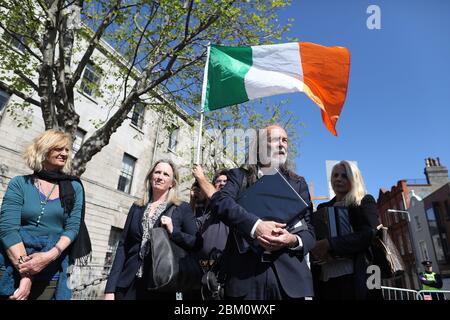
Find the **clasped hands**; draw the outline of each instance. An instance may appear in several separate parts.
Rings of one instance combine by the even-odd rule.
[[[285,229],[286,224],[279,223],[272,221],[260,221],[256,228],[255,234],[256,238],[260,244],[265,250],[270,251],[275,251],[279,250],[283,248],[292,248],[298,246],[298,239],[296,235],[292,234]]]
[[[19,272],[21,276],[21,279],[19,283],[19,287],[15,291],[9,298],[9,300],[27,300],[31,290],[32,284],[32,276],[38,273],[44,269],[52,260],[51,253],[47,252],[43,252],[41,253],[35,253],[28,256],[22,256],[19,258],[17,267]]]
[[[30,255],[22,257],[22,262],[18,264],[18,269],[19,273],[23,276],[31,276],[39,273],[53,261],[58,257],[58,254],[52,251],[45,252],[40,252],[34,253]]]
[[[55,253],[56,250],[50,250],[52,251],[34,253],[30,255],[26,256],[20,256],[17,267],[21,277],[18,287],[14,294],[9,297],[9,300],[26,300],[30,293],[32,285],[32,276],[42,271],[42,270],[59,256],[57,252]]]

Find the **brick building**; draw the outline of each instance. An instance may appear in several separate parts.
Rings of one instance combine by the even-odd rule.
[[[392,186],[390,190],[380,189],[377,203],[379,216],[382,223],[389,228],[390,234],[404,260],[407,269],[405,274],[400,278],[388,280],[386,284],[392,286],[414,289],[419,289],[418,277],[417,272],[421,270],[420,262],[423,261],[418,254],[419,249],[414,238],[414,231],[409,222],[411,218],[408,209],[410,206],[410,198],[412,193],[423,199],[448,181],[448,171],[446,167],[441,164],[439,159],[426,158],[425,161],[425,167],[424,172],[426,179],[407,179],[398,181],[396,185]]]
[[[450,234],[450,182],[449,181],[423,199],[423,204],[431,239],[432,248],[428,248],[428,251],[433,250],[437,264],[433,268],[434,270],[439,272],[443,278],[447,278],[450,290],[450,242],[449,238]]]

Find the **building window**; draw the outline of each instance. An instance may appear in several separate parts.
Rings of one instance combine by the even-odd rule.
[[[394,222],[397,223],[399,222],[399,214],[400,213],[396,212],[391,213],[394,215]]]
[[[406,245],[408,252],[408,253],[412,253],[412,248],[411,239],[409,235],[409,234],[404,235],[406,236]]]
[[[405,206],[404,205],[404,193],[401,193],[402,199],[398,201],[398,202],[397,206],[399,210],[406,210]]]
[[[442,209],[439,202],[433,202],[433,207],[435,215],[435,217],[437,221],[441,221],[442,217],[442,212],[441,208]]]
[[[114,227],[111,227],[108,243],[108,245],[105,258],[104,269],[106,271],[108,271],[111,267],[113,263],[115,255],[120,239],[122,233],[122,229]]]
[[[402,256],[405,255],[404,245],[403,243],[403,239],[401,235],[398,236],[398,241],[400,252],[400,253]]]
[[[123,157],[121,174],[120,175],[117,189],[124,192],[129,193],[130,193],[131,185],[135,166],[136,160],[137,159],[125,153]]]
[[[135,126],[140,129],[142,129],[144,121],[145,107],[146,106],[142,103],[136,103],[133,109],[133,113],[131,119],[131,123]]]
[[[420,221],[420,218],[418,216],[414,216],[414,219],[416,223],[416,231],[420,231],[422,229]]]
[[[439,235],[437,234],[433,235],[432,234],[432,238],[435,251],[438,262],[444,262],[445,260],[445,256],[441,239]]]
[[[175,128],[170,132],[169,143],[169,147],[168,145],[169,150],[173,151],[175,152],[178,141],[177,140],[178,136],[179,128]]]
[[[8,93],[3,90],[0,89],[0,114],[1,114],[7,104],[9,100],[10,96]]]
[[[75,134],[75,138],[73,142],[72,147],[73,155],[75,155],[78,151],[83,143],[86,133],[87,132],[79,128],[78,127]]]
[[[392,222],[392,217],[390,213],[386,212],[386,213],[385,217],[386,215],[387,225],[389,227],[391,227],[393,223]]]
[[[80,86],[82,92],[92,97],[95,95],[95,89],[99,87],[98,86],[100,82],[100,69],[97,67],[92,63],[87,63],[85,68],[84,71],[82,80]]]
[[[445,258],[446,257],[450,256],[450,252],[449,249],[450,249],[448,245],[447,233],[443,232],[442,234],[441,232],[442,243],[444,254]]]
[[[435,223],[436,219],[435,214],[433,208],[430,208],[426,210],[426,213],[427,219],[429,222],[433,222],[434,221]]]
[[[421,253],[422,261],[429,260],[430,260],[427,247],[425,241],[420,241],[419,244]]]
[[[25,52],[25,47],[23,43],[24,43],[24,37],[22,36],[17,36],[17,38],[14,37],[9,34],[10,33],[4,32],[3,35],[3,40],[9,45],[13,47],[19,51],[23,53]],[[19,38],[20,40],[20,41],[18,40]]]

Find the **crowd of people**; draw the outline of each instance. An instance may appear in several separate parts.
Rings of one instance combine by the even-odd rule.
[[[193,182],[190,192],[190,203],[181,201],[178,189],[180,178],[177,167],[171,160],[163,159],[156,162],[145,177],[142,196],[129,210],[105,289],[104,300],[142,300],[175,299],[177,292],[147,290],[146,281],[153,271],[148,262],[152,256],[152,229],[161,227],[167,230],[170,240],[191,254],[198,263],[199,287],[191,290],[182,290],[183,299],[302,300],[311,298],[320,300],[363,299],[371,298],[366,283],[366,269],[370,263],[370,246],[379,224],[374,197],[366,194],[362,174],[355,165],[347,161],[341,161],[332,169],[331,184],[336,196],[328,202],[320,204],[318,208],[337,207],[346,208],[352,229],[352,233],[317,240],[313,223],[313,206],[305,179],[288,168],[287,163],[289,141],[286,131],[276,124],[266,127],[255,143],[256,163],[216,172],[211,182],[199,164],[192,167]],[[84,222],[85,199],[83,186],[79,178],[69,175],[71,167],[71,139],[67,134],[53,130],[48,130],[35,139],[25,152],[24,159],[33,173],[12,178],[3,199],[0,217],[0,300],[51,299],[70,299],[71,293],[67,285],[68,265],[76,263],[85,263],[91,252],[90,240]],[[240,204],[241,197],[262,179],[277,172],[286,183],[287,188],[294,191],[305,204],[288,222],[265,218]],[[261,194],[257,201],[270,201],[270,191]],[[279,211],[288,210],[278,198],[276,204]],[[216,293],[211,287],[210,276],[215,276]]]

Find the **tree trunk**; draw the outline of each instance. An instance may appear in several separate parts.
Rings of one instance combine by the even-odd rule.
[[[112,135],[122,124],[127,118],[129,113],[133,107],[136,99],[137,99],[136,89],[135,87],[130,94],[119,108],[119,109],[107,122],[103,127],[94,132],[92,136],[87,139],[82,145],[80,149],[76,154],[72,162],[72,174],[73,174],[79,177],[85,172],[87,163],[91,160],[93,156],[102,150],[102,148],[107,146]]]
[[[80,13],[80,9],[75,4],[65,10],[61,13],[62,18],[59,24],[59,60],[58,77],[57,81],[58,85],[57,98],[56,96],[58,114],[57,118],[59,127],[71,134],[72,138],[75,138],[75,134],[79,123],[79,115],[75,112],[74,97],[74,87],[69,84],[71,80],[71,62],[76,29],[79,28],[78,21]]]
[[[42,114],[46,130],[58,127],[58,123],[56,115],[55,103],[54,99],[53,76],[54,56],[55,43],[57,38],[56,17],[58,10],[58,1],[54,1],[48,11],[49,16],[47,18],[45,22],[45,27],[46,31],[44,33],[41,50],[43,57],[43,62],[39,71],[39,95],[41,98],[41,104]]]

